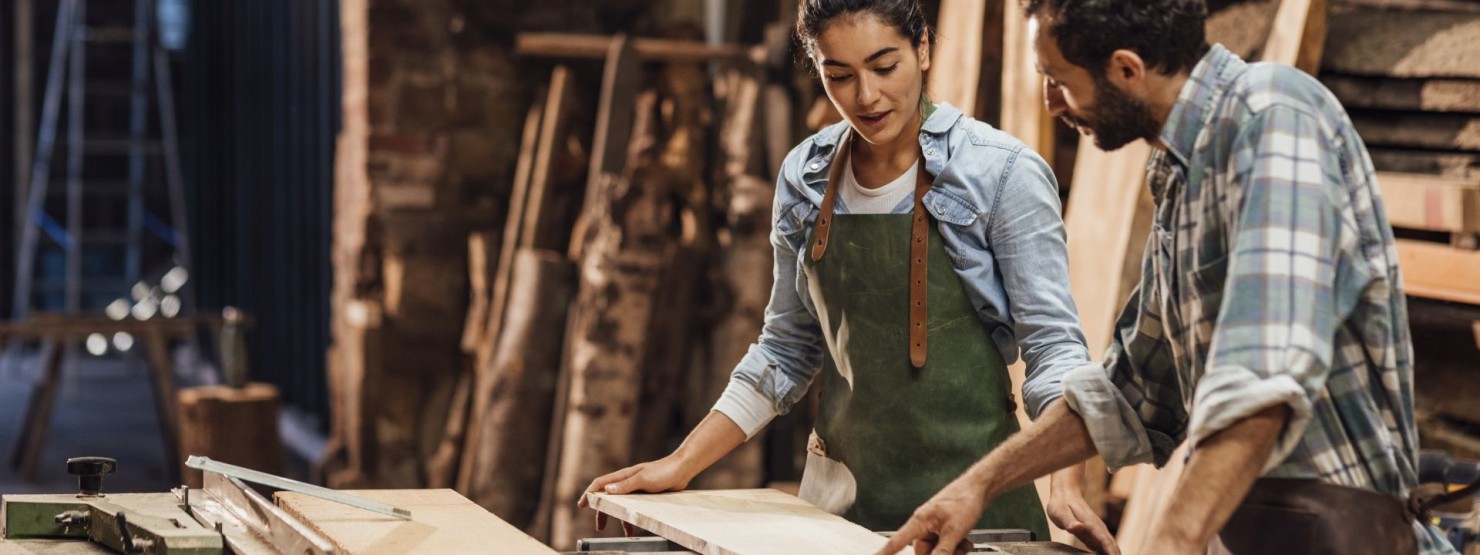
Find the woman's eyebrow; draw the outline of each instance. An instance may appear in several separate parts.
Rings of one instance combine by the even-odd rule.
[[[898,51],[900,48],[891,46],[883,48],[864,59],[864,64],[875,60],[889,53]],[[841,67],[848,67],[848,64],[834,60],[826,59],[822,61],[822,65],[836,66]]]

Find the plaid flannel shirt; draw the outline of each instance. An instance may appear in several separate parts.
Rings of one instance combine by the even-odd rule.
[[[1065,378],[1065,399],[1083,418],[1110,468],[1143,462],[1163,465],[1176,445],[1187,440],[1191,449],[1213,434],[1270,406],[1288,405],[1291,416],[1263,470],[1262,476],[1313,478],[1329,483],[1375,490],[1404,499],[1415,484],[1418,443],[1414,414],[1412,355],[1405,301],[1394,243],[1367,151],[1338,100],[1315,79],[1291,67],[1272,64],[1249,64],[1216,44],[1193,70],[1162,130],[1161,143],[1148,164],[1148,182],[1156,201],[1154,228],[1146,246],[1142,280],[1118,319],[1112,345],[1103,363],[1071,371]],[[1415,522],[1422,553],[1452,553],[1436,530]]]

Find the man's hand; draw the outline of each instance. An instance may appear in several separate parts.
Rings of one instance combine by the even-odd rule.
[[[968,473],[956,479],[915,511],[910,520],[893,535],[885,546],[876,555],[893,555],[913,542],[916,555],[950,555],[969,552],[973,545],[965,538],[986,508],[989,500],[981,487],[974,483]]]
[[[650,492],[655,493],[684,490],[693,477],[676,457],[670,456],[654,461],[635,465],[597,478],[588,486],[586,493],[600,492],[610,494],[625,494],[635,492]],[[598,511],[596,515],[595,528],[598,532],[606,527],[607,515]],[[590,505],[585,494],[578,501],[578,507],[585,508]],[[632,536],[630,525],[623,522],[624,531],[628,536]]]
[[[1072,534],[1098,555],[1121,555],[1118,545],[1105,524],[1090,508],[1079,491],[1063,491],[1056,487],[1053,491],[1046,509],[1047,515],[1055,526]]]

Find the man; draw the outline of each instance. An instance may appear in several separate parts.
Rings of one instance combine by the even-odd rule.
[[[1338,101],[1313,78],[1285,65],[1249,64],[1204,38],[1205,7],[1200,0],[1028,0],[1027,10],[1049,110],[1110,151],[1140,138],[1155,147],[1147,178],[1156,200],[1154,233],[1148,238],[1141,282],[1117,320],[1115,337],[1103,363],[1073,370],[1064,379],[1064,395],[1031,426],[1001,445],[918,509],[882,553],[892,553],[914,541],[917,554],[954,552],[975,516],[1000,492],[1099,452],[1111,469],[1142,462],[1165,463],[1176,446],[1187,441],[1190,455],[1166,514],[1157,520],[1144,552],[1162,555],[1226,549],[1236,553],[1454,553],[1436,530],[1422,523],[1404,501],[1416,484],[1417,437],[1413,413],[1411,344],[1394,243],[1365,147]]]

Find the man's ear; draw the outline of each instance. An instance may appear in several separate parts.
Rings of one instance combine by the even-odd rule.
[[[931,56],[930,32],[926,32],[922,38],[920,45],[917,49],[917,53],[919,57],[919,63],[921,71],[926,71],[930,68]]]
[[[1106,79],[1119,86],[1124,90],[1133,90],[1142,86],[1147,76],[1147,68],[1144,61],[1136,52],[1126,49],[1118,49],[1112,53],[1106,67]]]

